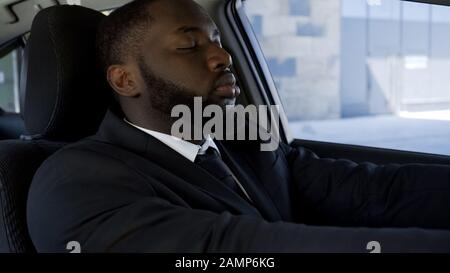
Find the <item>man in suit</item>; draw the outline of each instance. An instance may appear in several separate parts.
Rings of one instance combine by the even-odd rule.
[[[31,236],[38,251],[66,251],[66,244],[71,241],[79,241],[82,252],[295,252],[367,252],[366,244],[374,239],[380,243],[383,251],[450,251],[450,167],[435,165],[391,165],[379,166],[369,163],[357,164],[351,161],[319,158],[311,151],[281,143],[275,151],[260,152],[260,141],[216,141],[207,136],[203,141],[186,141],[170,136],[173,120],[170,115],[171,109],[178,104],[191,105],[194,97],[201,97],[205,105],[233,105],[239,92],[234,76],[230,71],[231,57],[222,47],[217,27],[205,11],[191,0],[137,0],[118,9],[105,19],[99,31],[98,46],[107,79],[115,93],[119,106],[108,111],[97,134],[62,149],[46,161],[37,172],[30,189],[28,207],[28,223]]]

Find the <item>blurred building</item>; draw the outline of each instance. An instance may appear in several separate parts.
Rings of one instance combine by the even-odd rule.
[[[9,112],[18,112],[19,110],[18,96],[19,90],[18,84],[19,82],[17,68],[17,54],[15,50],[2,58],[0,58],[0,109]]]
[[[290,120],[315,120],[396,113],[400,111],[424,111],[450,108],[450,78],[447,71],[450,71],[450,7],[393,0],[246,0],[247,11],[274,78]]]

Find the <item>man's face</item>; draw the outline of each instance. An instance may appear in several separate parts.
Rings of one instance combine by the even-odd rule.
[[[236,79],[229,69],[231,65],[231,56],[222,48],[219,33],[215,24],[207,14],[196,4],[190,0],[173,0],[171,1],[157,1],[150,6],[151,13],[155,20],[143,38],[143,43],[140,56],[137,61],[142,80],[139,87],[144,95],[147,95],[152,106],[164,112],[170,111],[175,104],[192,104],[194,96],[202,96],[204,104],[233,105],[240,89],[236,86]]]

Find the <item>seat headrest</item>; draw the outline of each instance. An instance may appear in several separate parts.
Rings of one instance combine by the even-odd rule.
[[[42,10],[36,16],[33,21],[29,40],[26,46],[23,75],[25,79],[22,84],[24,98],[23,115],[27,132],[30,138],[43,138],[59,141],[73,141],[95,133],[106,111],[112,100],[112,95],[105,78],[97,64],[95,44],[97,28],[104,15],[100,12],[79,6],[59,5]]]

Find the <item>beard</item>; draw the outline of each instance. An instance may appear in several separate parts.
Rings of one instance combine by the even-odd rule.
[[[198,96],[195,91],[158,76],[154,73],[141,57],[138,61],[138,65],[148,93],[149,106],[161,113],[165,117],[171,120],[171,122],[175,122],[179,118],[171,117],[172,109],[177,105],[186,105],[191,111],[191,123],[192,129],[200,125],[202,129],[205,123],[213,117],[204,117],[202,114],[201,124],[194,124],[194,97]],[[207,98],[203,97],[202,100],[202,112],[207,105],[216,105],[220,106],[225,114],[227,105],[234,105],[234,100],[226,100],[222,103],[218,103],[214,101],[208,96]],[[209,96],[212,92],[211,90],[208,94]]]
[[[151,107],[159,111],[164,114],[170,114],[174,106],[179,105],[187,105],[193,112],[194,108],[194,97],[198,96],[196,91],[182,86],[171,81],[163,78],[156,75],[145,62],[142,57],[138,59],[138,65],[148,92]],[[227,99],[221,102],[215,100],[211,97],[212,89],[208,93],[208,98],[202,97],[202,105],[203,109],[207,106],[212,104],[220,106],[223,110],[228,105],[235,105],[235,99]]]
[[[188,106],[193,111],[194,99],[196,92],[170,81],[157,76],[151,70],[141,57],[138,61],[138,65],[149,95],[149,102],[152,108],[170,116],[173,107],[180,104]]]

